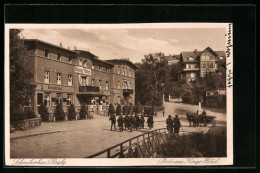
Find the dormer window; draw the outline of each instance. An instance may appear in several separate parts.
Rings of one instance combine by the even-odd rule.
[[[45,57],[49,58],[49,51],[47,50],[45,50]]]
[[[72,62],[72,58],[73,57],[69,56],[69,61],[70,65]]]
[[[85,60],[84,63],[84,67],[87,67],[87,60]]]
[[[79,66],[82,66],[83,60],[81,59],[79,59]]]
[[[219,57],[220,60],[223,60],[223,57]]]
[[[61,61],[61,56],[59,52],[57,55],[57,60],[60,61]]]
[[[189,60],[192,61],[195,59],[193,57],[189,57]]]

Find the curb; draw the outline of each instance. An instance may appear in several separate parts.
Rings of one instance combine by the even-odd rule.
[[[21,136],[13,137],[10,138],[10,140],[13,140],[23,138],[35,136],[49,134],[57,133],[62,132],[67,132],[65,131],[55,131],[53,132],[45,132],[33,134]]]

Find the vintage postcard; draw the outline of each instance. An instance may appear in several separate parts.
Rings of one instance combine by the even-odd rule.
[[[144,24],[5,24],[5,166],[51,166],[194,166],[233,165],[233,23],[146,23]]]

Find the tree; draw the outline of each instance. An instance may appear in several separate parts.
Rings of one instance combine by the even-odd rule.
[[[88,109],[86,105],[87,104],[83,104],[80,109],[79,115],[81,119],[86,119],[86,117],[88,114]]]
[[[166,62],[163,58],[160,58],[164,55],[161,53],[154,53],[156,54],[151,54],[145,55],[143,60],[142,58],[142,64],[137,64],[139,68],[136,72],[136,100],[140,102],[142,104],[148,104],[154,106],[159,106],[162,104],[163,86],[168,80],[169,78],[169,68]]]
[[[55,110],[54,114],[54,118],[55,117],[57,121],[63,121],[65,118],[65,114],[63,110],[62,104],[60,103],[58,103]]]
[[[33,96],[33,92],[35,87],[32,82],[33,76],[29,65],[28,64],[27,58],[28,54],[26,47],[23,40],[21,39],[20,34],[23,31],[20,29],[10,29],[10,67],[9,66],[10,72],[10,111],[11,115],[16,112],[20,112],[20,111],[23,107],[24,106],[28,104],[30,100]]]
[[[48,110],[45,104],[43,102],[38,109],[38,112],[41,116],[42,121],[48,121],[49,119],[49,115]]]
[[[121,115],[121,111],[122,113],[121,109],[121,105],[119,103],[116,109],[116,115]]]
[[[76,113],[74,104],[71,104],[68,108],[68,119],[71,120],[76,119]]]
[[[115,112],[114,106],[110,103],[109,105],[108,112],[108,113],[110,116],[114,114]]]

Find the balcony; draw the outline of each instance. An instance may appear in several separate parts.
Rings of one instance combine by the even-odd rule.
[[[183,71],[199,71],[199,68],[184,68]]]
[[[100,88],[96,86],[79,86],[79,92],[100,92]]]
[[[133,94],[133,89],[123,89],[123,94]]]

